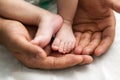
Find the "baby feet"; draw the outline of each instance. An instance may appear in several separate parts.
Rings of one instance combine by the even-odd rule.
[[[67,21],[66,20],[63,24],[63,19],[58,15],[50,13],[47,13],[47,15],[43,15],[41,18],[40,22],[39,23],[38,29],[35,37],[31,42],[32,43],[38,45],[43,48],[48,44],[49,44],[50,40],[51,40],[52,36],[56,34],[55,40],[53,41],[52,45],[52,49],[56,51],[59,51],[61,53],[67,53],[71,51],[75,46],[75,38],[73,33],[71,24]]]
[[[63,54],[70,52],[75,46],[75,38],[73,33],[71,24],[67,21],[65,22],[64,22],[61,28],[57,33],[54,41],[53,40],[52,49],[57,51],[57,50],[61,53],[65,53]]]
[[[38,45],[43,48],[44,47],[48,44],[49,44],[50,41],[52,37],[61,27],[63,21],[61,17],[58,15],[50,13],[47,13],[47,15],[43,15],[39,23],[38,31],[37,32],[35,37],[31,42],[34,44]]]

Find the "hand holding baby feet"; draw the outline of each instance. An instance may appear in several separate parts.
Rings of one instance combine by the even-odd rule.
[[[39,26],[35,37],[31,42],[34,44],[38,45],[43,48],[44,47],[49,43],[53,35],[55,35],[55,34],[60,28],[62,24],[62,18],[58,15],[53,14],[48,12],[47,15],[45,15],[42,17],[40,23],[39,21]]]
[[[27,67],[31,68],[46,69],[61,69],[71,67],[77,65],[88,64],[92,62],[93,60],[93,58],[91,56],[87,55],[77,55],[73,54],[61,55],[58,51],[58,53],[54,55],[54,53],[51,49],[49,45],[47,45],[47,47],[43,49],[36,45],[31,44],[31,42],[30,42],[34,35],[35,35],[36,29],[35,27],[29,27],[31,26],[26,27],[19,22],[10,20],[8,20],[0,18],[0,25],[1,23],[0,30],[0,44],[1,44],[11,51],[15,58],[16,58],[23,64]]]
[[[36,35],[34,39],[34,40],[31,41],[32,43],[40,46],[40,47],[44,47],[50,42],[52,35],[56,33],[60,28],[62,24],[63,20],[62,19],[59,15],[54,14],[48,11],[33,5],[26,2],[27,1],[21,0],[18,1],[14,0],[10,0],[6,2],[7,1],[1,0],[0,3],[1,7],[0,5],[0,12],[1,10],[0,16],[4,17],[8,19],[16,20],[22,22],[24,24],[29,25],[38,26],[38,30]],[[22,5],[19,5],[20,4]],[[13,8],[14,7],[16,8]],[[14,9],[11,9],[12,8]]]
[[[57,50],[61,53],[67,53],[71,51],[71,49],[72,51],[75,46],[75,41],[76,41],[72,30],[72,26],[70,22],[68,21],[64,21],[64,22],[61,28],[57,33],[55,39],[52,44],[52,48],[53,50]]]
[[[115,31],[115,17],[113,12],[111,8],[109,8],[110,4],[107,4],[109,3],[114,4],[111,6],[115,6],[113,8],[117,10],[118,12],[120,11],[120,7],[118,7],[117,1],[113,0],[108,0],[109,1],[106,0],[90,0],[90,2],[89,2],[86,0],[80,0],[79,3],[78,7],[74,21],[74,25],[73,29],[74,29],[77,41],[76,43],[78,44],[76,48],[75,49],[75,53],[78,54],[89,54],[93,53],[94,55],[99,56],[103,54],[108,50],[112,43],[114,39]],[[114,2],[109,2],[112,1]]]

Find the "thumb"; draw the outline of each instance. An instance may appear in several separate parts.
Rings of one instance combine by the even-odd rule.
[[[120,13],[120,0],[109,0],[107,1],[109,6],[109,7],[116,11],[116,12]]]
[[[31,43],[29,42],[31,41],[29,41],[23,37],[18,37],[20,38],[16,38],[18,39],[13,41],[17,41],[15,42],[16,44],[17,50],[15,51],[18,51],[14,53],[20,53],[25,54],[31,56],[29,55],[42,58],[45,58],[47,55],[43,49],[38,46]]]

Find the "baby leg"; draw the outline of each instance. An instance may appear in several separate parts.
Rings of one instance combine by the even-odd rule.
[[[72,24],[74,16],[77,6],[78,0],[58,0],[58,14],[62,16],[64,20],[64,22],[62,26],[62,27],[57,34],[55,39],[52,45],[52,49],[55,50],[57,50],[62,53],[67,53],[74,49],[75,45],[75,38],[73,34],[72,28]]]
[[[40,8],[28,3],[23,0],[0,0],[0,16],[10,19],[16,20],[22,22],[23,24],[32,25],[38,26],[38,30],[36,35],[34,39],[35,40],[30,41],[33,43],[42,46],[40,47],[45,47],[49,42],[51,39],[52,35],[56,33],[59,29],[62,24],[62,19],[61,17],[57,15],[52,13]]]
[[[48,16],[44,16],[39,25],[38,30],[35,37],[31,42],[34,44],[40,45],[41,47],[45,47],[50,41],[52,36],[55,35],[55,34],[60,28],[62,24],[62,18],[60,16],[51,14],[52,13],[48,13]]]

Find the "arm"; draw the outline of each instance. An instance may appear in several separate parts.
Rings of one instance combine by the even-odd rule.
[[[0,0],[0,16],[2,16],[2,17],[16,20],[20,21],[25,24],[32,25],[37,25],[40,19],[40,15],[43,15],[45,12],[45,10],[39,8],[33,5],[28,3],[23,0]]]
[[[62,16],[64,19],[65,20],[70,21],[72,24],[74,16],[77,8],[78,0],[58,0],[58,14]]]
[[[1,24],[0,28],[0,30],[2,25],[3,30],[2,32],[4,33],[0,34],[0,38],[2,35],[4,37],[1,38],[0,39],[3,43],[2,44],[13,53],[11,54],[16,57],[19,61],[25,65],[30,68],[49,69],[60,69],[70,67],[81,64],[81,66],[84,62],[84,64],[91,63],[93,59],[92,58],[92,57],[88,55],[89,56],[85,55],[80,55],[70,54],[62,55],[58,53],[54,54],[51,52],[53,52],[50,47],[49,45],[44,49],[40,48],[40,46],[34,45],[30,43],[30,37],[32,37],[32,35],[28,34],[28,31],[33,34],[35,35],[35,34],[31,32],[35,31],[35,28],[27,27],[31,29],[26,29],[24,25],[23,25],[19,22],[11,20],[8,20],[0,18],[0,26]],[[11,27],[13,28],[8,28]]]

